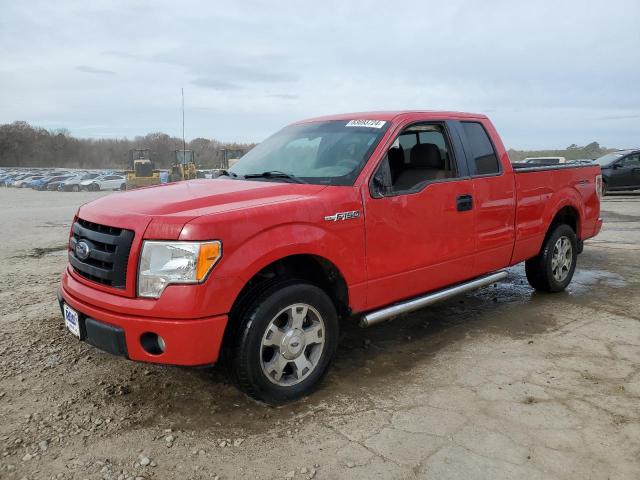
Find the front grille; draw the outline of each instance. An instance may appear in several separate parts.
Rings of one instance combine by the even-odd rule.
[[[125,229],[98,224],[78,218],[72,227],[72,235],[70,239],[69,261],[75,272],[81,276],[95,282],[116,288],[124,289],[126,285],[127,264],[134,235],[133,231]],[[88,246],[88,258],[79,259],[77,247],[81,241]]]

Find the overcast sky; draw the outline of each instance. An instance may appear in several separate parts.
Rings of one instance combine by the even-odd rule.
[[[66,128],[79,137],[130,137],[155,131],[181,136],[180,88],[184,86],[186,98],[186,136],[257,142],[291,121],[317,115],[355,111],[409,109],[440,109],[482,112],[490,116],[510,148],[560,147],[597,141],[606,146],[640,146],[640,0],[619,1],[428,1],[229,1],[24,1],[3,2],[0,20],[0,124],[20,120],[48,128]]]

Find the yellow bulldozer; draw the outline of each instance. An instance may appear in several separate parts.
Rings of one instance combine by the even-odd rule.
[[[154,168],[154,165],[150,158],[150,149],[131,149],[129,152],[129,169],[126,173],[127,178],[126,185],[126,189],[131,189],[145,186],[156,185],[160,183],[160,172]]]
[[[189,180],[197,178],[197,169],[195,161],[195,156],[193,150],[174,150],[175,160],[171,168],[170,179],[172,182],[185,180]]]

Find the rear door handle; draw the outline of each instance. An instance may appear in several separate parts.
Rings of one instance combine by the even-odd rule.
[[[465,194],[467,195],[461,195],[457,197],[457,211],[468,211],[473,209],[473,199],[472,195]]]

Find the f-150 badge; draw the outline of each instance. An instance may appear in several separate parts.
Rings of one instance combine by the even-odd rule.
[[[361,215],[359,211],[349,211],[347,212],[339,212],[332,215],[326,216],[324,218],[325,221],[337,221],[353,219],[357,218]]]

